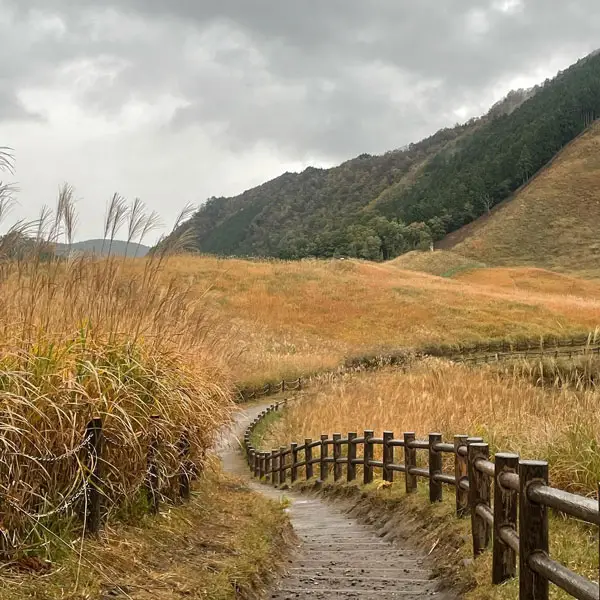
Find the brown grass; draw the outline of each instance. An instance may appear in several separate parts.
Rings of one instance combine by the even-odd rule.
[[[394,259],[389,263],[401,269],[422,272],[443,277],[451,277],[459,273],[480,269],[486,266],[482,263],[477,262],[453,252],[440,250],[432,251],[411,251]]]
[[[67,551],[58,565],[49,565],[34,559],[21,563],[21,571],[5,571],[0,579],[0,596],[5,600],[36,598],[47,600],[98,600],[115,596],[139,600],[152,599],[206,598],[211,600],[256,599],[265,583],[274,576],[286,551],[289,527],[281,507],[252,492],[237,480],[211,470],[196,485],[190,503],[183,507],[172,507],[157,518],[146,517],[137,525],[121,525],[117,528],[108,528],[99,540],[88,539],[77,551]],[[38,576],[32,577],[25,569],[37,570]]]
[[[168,277],[168,248],[141,262],[112,257],[101,260],[85,256],[62,259],[48,255],[48,241],[63,236],[70,239],[74,218],[70,189],[64,188],[54,217],[45,211],[32,238],[31,226],[22,225],[0,240],[0,486],[2,525],[0,553],[6,558],[18,560],[23,554],[37,553],[50,559],[64,542],[79,534],[86,511],[84,491],[90,478],[85,449],[79,450],[88,420],[96,416],[102,417],[106,441],[102,459],[105,521],[144,509],[148,449],[151,439],[158,434],[159,493],[170,499],[177,494],[175,473],[194,464],[199,467],[220,426],[228,420],[232,410],[227,329],[222,327],[194,289]],[[108,213],[122,221],[129,213],[144,222],[138,203],[129,208],[116,196]],[[180,453],[180,443],[184,434],[191,445],[189,463]],[[118,230],[118,223],[108,224],[112,234]],[[47,461],[66,454],[64,459]]]
[[[470,235],[462,242],[453,247],[452,251],[472,260],[484,262],[489,265],[528,265],[597,275],[600,250],[597,234],[600,216],[600,127],[596,125],[563,151],[549,169],[545,170],[513,199],[475,227],[471,226]]]
[[[404,431],[416,431],[418,439],[426,439],[429,432],[442,432],[445,441],[451,441],[454,434],[480,435],[489,442],[491,452],[504,451],[518,452],[523,458],[549,459],[551,485],[595,498],[600,472],[598,452],[600,423],[597,409],[600,393],[596,387],[582,386],[575,390],[567,385],[573,378],[573,372],[564,372],[559,386],[533,386],[523,375],[537,379],[539,372],[532,364],[512,365],[498,371],[488,367],[472,368],[432,358],[418,363],[404,371],[394,370],[350,375],[306,392],[270,422],[269,427],[258,432],[262,438],[257,446],[265,449],[286,446],[293,441],[301,443],[307,438],[318,439],[321,434],[357,432],[372,428],[379,437],[384,430],[395,432],[395,438],[401,438]],[[373,507],[381,511],[368,522],[399,521],[406,535],[406,527],[413,527],[411,542],[422,545],[432,552],[436,567],[469,598],[505,600],[518,597],[518,580],[512,580],[500,586],[491,585],[491,553],[487,552],[472,564],[470,521],[456,519],[453,488],[445,488],[443,504],[429,504],[426,480],[420,480],[418,496],[406,498],[402,474],[396,474],[394,485],[382,484],[380,470],[376,469],[376,481],[364,491],[352,494],[369,510]],[[553,513],[550,524],[551,557],[583,576],[598,581],[598,529]],[[552,587],[552,598],[568,598],[567,594]],[[453,462],[448,454],[444,470],[453,474]],[[427,465],[426,452],[419,451],[418,463]],[[396,449],[397,462],[402,462],[401,451]],[[358,467],[358,481],[363,476]],[[376,458],[381,456],[377,445]]]
[[[243,383],[259,384],[268,379],[292,378],[309,371],[334,367],[347,356],[427,344],[488,340],[494,338],[536,337],[545,334],[564,336],[572,332],[593,330],[600,319],[600,301],[596,300],[597,283],[573,279],[570,296],[559,290],[553,273],[522,268],[515,286],[505,286],[505,271],[495,269],[484,283],[449,279],[400,269],[393,263],[379,264],[356,261],[306,261],[296,262],[258,261],[182,256],[172,260],[169,272],[192,286],[198,295],[205,292],[205,301],[222,319],[232,325],[239,355],[232,368],[236,378]]]

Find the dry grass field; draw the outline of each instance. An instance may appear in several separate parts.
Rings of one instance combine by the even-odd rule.
[[[568,387],[536,386],[523,377],[486,367],[472,367],[430,358],[406,370],[383,370],[378,372],[350,375],[305,393],[302,400],[292,403],[283,417],[270,430],[266,443],[269,448],[308,438],[316,439],[323,433],[374,430],[379,434],[385,429],[400,435],[405,431],[414,431],[424,440],[429,432],[441,432],[449,442],[456,433],[483,437],[490,445],[491,452],[513,451],[526,458],[544,458],[550,461],[550,477],[554,485],[578,493],[595,494],[600,476],[600,458],[595,450],[600,444],[600,416],[596,408],[600,399],[600,391],[595,389],[575,390]]]
[[[119,597],[140,600],[172,600],[176,598],[201,598],[209,600],[257,599],[266,582],[265,578],[274,576],[273,569],[286,554],[290,527],[281,508],[240,484],[239,480],[211,471],[195,487],[190,504],[172,507],[158,518],[146,518],[134,524],[129,523],[107,528],[100,540],[89,538],[79,545],[77,552],[64,552],[54,564],[34,558],[22,562],[19,569],[4,568],[0,577],[0,597],[4,600],[89,600]]]
[[[232,361],[232,377],[242,383],[255,384],[336,366],[346,357],[371,352],[438,343],[524,337],[535,338],[544,334],[562,335],[594,329],[600,322],[600,285],[594,281],[564,277],[539,269],[483,269],[447,278],[402,269],[394,262],[380,264],[346,260],[289,262],[245,260],[182,256],[173,259],[169,271],[192,289],[219,318],[232,326],[238,357]]]
[[[222,426],[230,421],[234,408],[230,365],[235,352],[228,324],[208,306],[203,296],[180,279],[168,276],[172,247],[141,261],[112,257],[100,259],[88,256],[52,257],[48,240],[70,239],[75,218],[70,190],[64,187],[55,213],[45,213],[38,224],[19,224],[0,239],[0,559],[0,596],[11,600],[23,598],[99,599],[117,595],[140,598],[183,597],[192,586],[209,598],[253,597],[264,575],[272,571],[275,556],[280,554],[285,523],[281,509],[235,482],[212,474],[208,454]],[[98,538],[82,536],[89,521],[88,491],[95,487],[92,470],[101,469],[102,527]],[[115,197],[110,207],[107,230],[116,230],[128,215],[142,228],[147,225],[143,212]],[[97,416],[102,420],[103,444],[99,461],[90,451],[85,425]],[[193,480],[192,501],[181,507],[180,478],[184,473]],[[152,492],[160,501],[160,514],[152,516],[148,488],[150,455],[154,464]],[[4,209],[0,192],[0,218]]]
[[[5,417],[1,424],[5,458],[0,464],[0,495],[7,500],[2,523],[12,534],[1,539],[0,550],[8,563],[21,569],[28,559],[61,561],[59,582],[74,599],[84,589],[92,599],[103,591],[93,585],[102,579],[79,577],[87,556],[76,544],[82,530],[80,493],[89,482],[88,468],[75,455],[87,422],[97,415],[103,419],[107,440],[105,455],[105,517],[109,545],[120,544],[114,530],[125,525],[123,543],[141,548],[150,561],[155,560],[147,534],[162,547],[171,533],[181,534],[172,522],[157,523],[145,518],[148,507],[144,492],[149,444],[160,437],[161,493],[168,507],[178,494],[172,477],[186,464],[180,453],[182,431],[191,443],[190,460],[201,469],[218,430],[232,416],[234,384],[252,385],[336,367],[348,357],[432,344],[571,335],[596,329],[600,321],[600,283],[535,267],[484,267],[482,263],[445,252],[418,254],[381,264],[350,260],[283,262],[176,255],[173,247],[142,259],[71,257],[67,260],[44,257],[45,238],[70,237],[74,215],[66,189],[55,216],[45,216],[33,247],[14,246],[20,235],[4,237],[0,243],[0,401]],[[431,360],[404,373],[387,371],[350,377],[315,389],[271,431],[272,440],[286,441],[327,431],[370,428],[481,434],[497,449],[521,450],[524,455],[551,458],[553,482],[579,492],[591,492],[599,472],[595,390],[533,387],[525,378]],[[91,544],[105,570],[127,580],[137,566]],[[223,559],[224,570],[207,573],[206,586],[227,577],[244,577],[249,562]],[[15,585],[43,593],[31,579],[0,579],[16,599]],[[250,522],[231,505],[228,519],[239,519],[250,538],[260,539]],[[251,518],[277,520],[276,511],[257,501]],[[112,213],[115,226],[134,210],[120,205]],[[49,468],[43,459],[67,453],[67,460]],[[201,517],[193,505],[178,523]],[[262,561],[276,547],[266,541]],[[224,555],[236,540],[223,538]]]

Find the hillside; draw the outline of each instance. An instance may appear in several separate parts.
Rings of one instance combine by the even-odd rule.
[[[259,384],[268,379],[290,378],[338,365],[347,357],[412,346],[519,337],[535,338],[543,334],[563,335],[567,332],[592,330],[598,325],[600,284],[593,281],[564,277],[538,269],[477,269],[446,278],[405,270],[394,261],[383,263],[353,260],[309,260],[295,261],[223,259],[182,255],[170,261],[164,284],[173,277],[193,286],[191,292],[202,298],[204,309],[228,326],[237,352],[232,366],[236,380],[249,384]],[[143,267],[133,260],[127,267],[133,274]],[[469,280],[470,274],[480,279]]]
[[[331,169],[308,168],[300,174],[288,173],[233,198],[210,198],[186,225],[193,228],[196,247],[202,252],[221,255],[256,256],[270,256],[291,259],[313,256],[327,256],[342,255],[373,259],[391,257],[420,244],[422,236],[419,228],[400,232],[397,226],[380,217],[376,210],[367,210],[391,189],[399,189],[407,185],[422,165],[431,157],[477,127],[477,122],[473,121],[467,124],[440,131],[433,136],[405,149],[391,151],[381,156],[364,154]]]
[[[444,277],[452,277],[459,273],[466,272],[476,269],[482,268],[486,265],[456,253],[449,251],[443,251],[437,250],[433,252],[427,251],[414,251],[404,254],[389,262],[389,264],[404,270],[416,271]]]
[[[600,255],[600,242],[598,235],[600,224],[600,124],[594,124],[589,130],[561,152],[549,167],[543,171],[511,200],[502,205],[487,218],[483,218],[456,233],[442,245],[467,259],[493,265],[531,265],[562,270],[597,272]]]
[[[142,257],[149,253],[150,248],[142,244],[117,240],[92,239],[80,242],[76,242],[70,245],[66,244],[55,244],[55,252],[60,255],[70,252],[81,252],[103,256],[109,255],[118,256]]]
[[[192,229],[196,250],[219,255],[266,256],[293,259],[311,256],[322,257],[346,256],[384,261],[414,249],[427,248],[433,242],[488,213],[517,190],[600,115],[600,55],[595,53],[535,88],[512,93],[483,117],[438,133],[427,139],[381,156],[362,155],[332,169],[309,168],[299,174],[288,173],[233,198],[210,198],[186,225]]]

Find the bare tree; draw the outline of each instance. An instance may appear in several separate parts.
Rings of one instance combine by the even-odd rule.
[[[490,214],[492,206],[493,206],[493,198],[486,192],[484,192],[480,197],[479,199],[481,204],[488,214]]]

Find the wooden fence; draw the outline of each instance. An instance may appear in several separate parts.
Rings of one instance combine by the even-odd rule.
[[[302,378],[300,377],[292,381],[283,380],[276,383],[267,383],[264,385],[257,388],[241,390],[239,393],[242,401],[247,402],[267,396],[288,391],[298,391],[302,389]]]
[[[15,452],[13,458],[44,465],[44,472],[50,477],[54,472],[53,467],[62,468],[66,461],[72,461],[82,473],[83,486],[61,499],[58,505],[48,511],[48,499],[38,494],[31,494],[44,510],[40,513],[32,513],[5,495],[0,495],[0,519],[4,519],[9,509],[25,516],[35,525],[38,521],[70,511],[82,520],[86,534],[96,534],[100,531],[105,513],[105,505],[110,493],[105,476],[108,465],[106,451],[106,444],[120,445],[105,435],[102,417],[95,417],[89,421],[81,436],[81,442],[61,455],[32,456]],[[149,510],[154,514],[158,513],[160,500],[163,495],[164,487],[161,482],[168,481],[169,487],[176,489],[170,496],[171,501],[178,497],[186,501],[190,496],[190,481],[196,477],[199,468],[190,461],[190,446],[186,431],[182,432],[176,447],[170,454],[176,464],[175,471],[166,476],[162,475],[166,467],[161,462],[161,439],[157,429],[150,437],[147,450],[147,460],[144,478],[141,487],[146,497]],[[4,543],[9,536],[4,536],[0,543],[0,557],[10,557],[11,553]],[[158,422],[160,416],[154,416],[151,421]]]
[[[371,356],[354,357],[347,360],[345,364],[335,369],[323,371],[315,375],[340,374],[362,370],[372,370],[387,366],[401,366],[407,364],[411,357],[433,357],[446,358],[453,361],[478,364],[512,360],[542,358],[554,359],[590,355],[600,355],[600,342],[595,341],[593,333],[565,338],[549,337],[532,340],[506,341],[496,341],[446,345],[427,346],[413,349],[402,349],[397,352]],[[300,389],[305,381],[310,381],[310,377],[301,377],[293,381],[284,381],[268,383],[260,387],[240,389],[238,393],[240,402],[246,402],[276,393]]]
[[[87,513],[85,520],[85,529],[87,534],[97,534],[101,528],[104,509],[103,505],[107,495],[104,488],[103,475],[104,466],[103,450],[106,440],[103,431],[103,423],[99,416],[90,421],[87,427],[84,448],[87,454],[86,467],[88,474],[85,490]],[[147,448],[146,469],[143,487],[150,513],[156,515],[160,511],[161,491],[161,474],[160,455],[161,437],[155,429]],[[178,465],[176,471],[170,474],[166,478],[170,483],[175,482],[176,496],[184,501],[189,500],[191,495],[191,481],[197,476],[198,466],[189,461],[190,451],[190,442],[186,431],[182,431],[175,450]],[[160,420],[160,416],[156,415],[151,417],[152,421],[156,423]]]
[[[427,440],[417,440],[413,432],[406,432],[398,440],[389,430],[376,438],[372,430],[365,430],[361,437],[356,433],[324,435],[318,440],[306,439],[302,445],[295,443],[266,452],[252,446],[252,434],[257,425],[271,413],[280,409],[282,402],[265,409],[245,431],[244,441],[248,463],[254,476],[276,485],[299,480],[299,469],[304,468],[305,480],[311,480],[317,471],[321,481],[328,480],[331,469],[334,481],[342,480],[345,468],[347,482],[356,481],[358,467],[362,468],[362,482],[367,485],[373,481],[375,469],[381,470],[383,481],[393,482],[395,472],[404,473],[406,494],[416,493],[418,477],[428,480],[430,502],[441,502],[445,484],[453,488],[457,517],[470,517],[474,557],[478,556],[492,544],[492,582],[498,584],[519,575],[519,600],[547,600],[550,581],[579,600],[598,600],[600,589],[598,584],[575,573],[549,556],[548,512],[550,508],[590,524],[600,525],[599,501],[551,487],[548,481],[548,463],[544,461],[522,460],[517,454],[499,453],[490,461],[489,445],[480,438],[456,435],[451,443],[443,442],[441,434],[431,432]],[[453,456],[453,473],[443,472],[444,455]],[[426,455],[428,467],[418,467],[417,454],[420,450]],[[381,460],[375,460],[375,447],[381,447]],[[396,449],[402,449],[403,462],[399,462]]]

